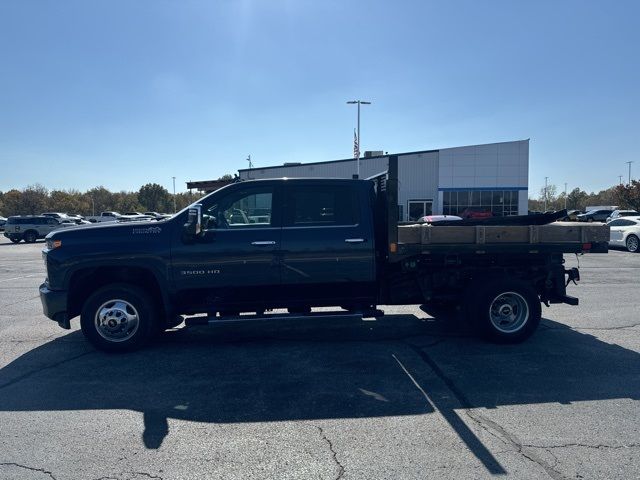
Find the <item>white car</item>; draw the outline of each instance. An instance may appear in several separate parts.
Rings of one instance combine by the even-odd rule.
[[[624,247],[630,252],[636,252],[640,251],[640,217],[625,217],[612,220],[607,224],[610,228],[610,237],[609,246],[615,246]]]
[[[614,210],[611,214],[607,219],[606,221],[608,222],[616,219],[621,217],[636,216],[640,216],[640,213],[635,210]]]
[[[418,222],[423,223],[436,223],[442,221],[457,221],[464,220],[460,216],[450,215],[427,215],[429,216],[424,216],[419,219]]]

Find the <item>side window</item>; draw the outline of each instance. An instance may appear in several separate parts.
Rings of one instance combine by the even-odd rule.
[[[632,222],[628,222],[627,220],[619,219],[615,219],[617,220],[610,221],[608,225],[611,227],[612,226],[627,226],[633,224]]]
[[[230,229],[243,228],[270,227],[272,224],[272,218],[273,188],[255,188],[248,190],[237,191],[222,198],[214,205],[207,210],[208,215],[216,219],[217,224],[217,228]]]
[[[355,190],[347,185],[309,185],[305,186],[293,186],[289,187],[286,200],[285,221],[285,226],[316,226],[339,225],[353,225],[358,223],[359,219],[358,201]]]
[[[59,222],[54,218],[48,218],[46,221],[47,224],[50,225],[58,225]]]
[[[621,226],[630,226],[635,225],[635,222],[628,220],[622,219],[618,221],[622,223],[618,224]]]

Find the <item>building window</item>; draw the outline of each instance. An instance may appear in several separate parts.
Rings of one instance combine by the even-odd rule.
[[[495,216],[509,216],[518,214],[518,191],[514,190],[463,190],[443,191],[443,214],[448,215],[461,215],[467,209],[472,209],[475,211],[489,211]]]

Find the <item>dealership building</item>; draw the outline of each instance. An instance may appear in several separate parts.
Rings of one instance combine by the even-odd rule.
[[[406,221],[412,221],[429,214],[457,214],[468,208],[489,210],[496,216],[526,214],[528,206],[528,173],[529,139],[515,141],[402,153],[397,153],[399,185],[398,198],[400,218]],[[293,178],[306,177],[352,178],[357,171],[356,159],[349,159],[307,163],[286,163],[282,166],[260,167],[239,170],[239,175],[242,180],[287,177]],[[367,178],[386,171],[389,155],[382,152],[367,152],[360,160],[360,178]]]

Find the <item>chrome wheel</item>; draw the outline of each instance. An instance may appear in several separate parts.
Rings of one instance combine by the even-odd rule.
[[[529,319],[529,308],[527,303],[523,296],[515,292],[505,292],[495,297],[491,303],[489,309],[490,320],[494,328],[503,333],[513,333],[522,329]]]
[[[139,314],[133,305],[125,300],[117,299],[113,299],[104,303],[97,309],[94,320],[95,327],[100,336],[111,342],[122,342],[128,340],[137,332],[139,325]]]
[[[634,236],[635,235],[631,235],[627,238],[626,245],[629,252],[637,252],[639,248],[640,244],[638,237]]]

